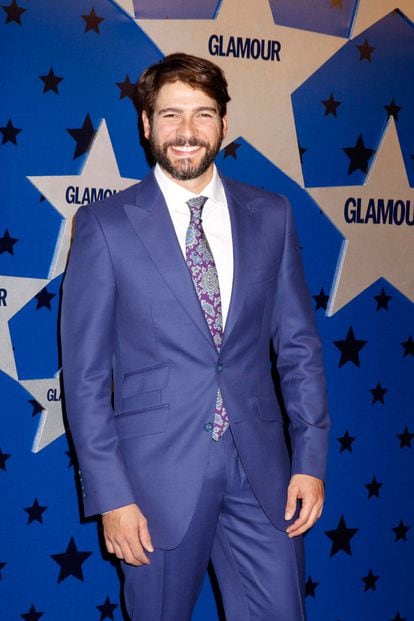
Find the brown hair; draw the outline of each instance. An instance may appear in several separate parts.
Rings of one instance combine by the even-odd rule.
[[[230,99],[227,88],[227,83],[224,73],[220,67],[208,60],[183,53],[175,53],[167,56],[158,63],[151,66],[144,71],[137,83],[133,96],[133,102],[138,112],[145,111],[150,119],[152,118],[156,99],[160,90],[165,84],[180,81],[189,86],[203,91],[217,103],[221,119],[226,113],[227,103]]]

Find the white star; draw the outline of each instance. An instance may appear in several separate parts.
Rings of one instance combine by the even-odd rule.
[[[43,288],[47,285],[48,280],[43,279],[3,276],[0,277],[0,370],[4,372],[13,378],[17,380],[17,373],[12,344],[9,326],[8,322],[15,314]]]
[[[73,218],[80,205],[96,200],[108,194],[124,189],[137,182],[137,179],[121,178],[105,120],[103,120],[96,134],[82,171],[80,175],[56,176],[33,176],[28,178],[47,199],[63,217],[54,255],[49,272],[49,278],[53,279],[65,270],[71,239]]]
[[[28,380],[23,380],[19,382],[36,400],[44,409],[43,410],[36,434],[33,442],[32,451],[36,453],[44,448],[65,433],[65,428],[63,422],[61,400],[60,371],[52,378]]]
[[[309,188],[308,191],[335,225],[345,237],[339,259],[327,314],[332,315],[381,277],[385,278],[411,300],[414,301],[414,248],[413,237],[414,207],[414,191],[409,184],[396,129],[394,120],[391,116],[370,171],[363,186]]]
[[[226,74],[232,99],[229,106],[229,132],[225,145],[242,136],[284,172],[303,186],[301,166],[290,94],[297,88],[341,47],[345,44],[347,39],[275,25],[268,0],[224,0],[217,18],[210,20],[136,20],[137,24],[149,35],[165,54],[181,51],[207,58],[220,65]],[[229,45],[248,45],[249,38],[254,56],[263,42],[265,58],[270,44],[272,60],[235,57],[234,53],[224,56]]]
[[[387,15],[392,11],[399,8],[411,21],[414,21],[414,4],[413,0],[360,0],[359,3],[357,12],[355,16],[352,28],[352,38],[354,38],[362,32]]]

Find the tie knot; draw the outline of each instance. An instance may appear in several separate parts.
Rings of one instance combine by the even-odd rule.
[[[204,205],[208,199],[208,197],[202,196],[197,196],[199,197],[192,198],[187,201],[187,204],[190,210],[191,220],[196,220],[201,218],[201,213]]]

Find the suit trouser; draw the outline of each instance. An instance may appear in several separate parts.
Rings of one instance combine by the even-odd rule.
[[[240,461],[230,430],[217,442],[212,441],[209,460],[199,502],[187,532],[179,546],[171,550],[156,549],[150,556],[151,565],[136,567],[122,563],[125,580],[124,590],[127,609],[132,621],[189,621],[201,587],[210,557],[220,586],[227,621],[301,621],[305,620],[304,596],[303,537],[288,538],[285,532],[275,528],[264,513],[253,494]]]

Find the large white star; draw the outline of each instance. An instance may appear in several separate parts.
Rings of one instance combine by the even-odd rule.
[[[352,28],[352,38],[354,38],[395,9],[400,9],[410,20],[414,22],[414,4],[413,0],[360,0],[359,3],[357,12],[355,16]]]
[[[229,91],[232,98],[229,108],[229,133],[226,140],[226,144],[241,136],[248,141],[279,168],[303,187],[303,182],[294,119],[291,102],[291,93],[297,88],[341,47],[345,44],[347,39],[276,25],[274,23],[268,0],[224,0],[217,18],[210,20],[136,20],[137,24],[149,35],[165,54],[181,51],[207,58],[219,64],[224,70],[229,83]],[[263,44],[265,58],[270,48],[270,59],[241,57],[241,47],[251,47],[253,57]],[[239,58],[232,51],[239,48]]]
[[[54,378],[27,380],[23,380],[19,382],[36,400],[44,409],[43,410],[36,434],[33,442],[32,451],[36,453],[44,448],[65,433],[62,414],[60,379],[60,370]]]
[[[137,182],[137,179],[121,178],[105,120],[103,120],[99,127],[81,173],[80,175],[57,176],[33,176],[27,177],[63,217],[54,254],[49,271],[49,278],[53,279],[64,271],[72,235],[72,221],[75,214],[80,205],[97,200],[110,194],[124,189]]]
[[[13,378],[17,380],[17,372],[9,326],[9,320],[30,300],[42,289],[47,285],[48,280],[44,279],[4,276],[0,276],[0,370],[4,372]]]
[[[308,191],[343,235],[345,239],[343,243],[334,281],[327,314],[332,315],[357,296],[379,278],[384,277],[410,299],[414,302],[414,245],[413,235],[414,209],[414,191],[409,184],[399,142],[394,120],[391,116],[375,159],[363,186],[308,188]]]

